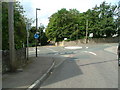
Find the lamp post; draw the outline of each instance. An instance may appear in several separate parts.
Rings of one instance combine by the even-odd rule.
[[[37,15],[37,10],[41,10],[38,8],[36,8],[36,33],[38,31],[37,28],[37,22],[38,24]],[[37,56],[37,38],[36,40],[36,58]]]

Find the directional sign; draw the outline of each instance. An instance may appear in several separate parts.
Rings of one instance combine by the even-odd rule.
[[[34,38],[37,39],[39,38],[39,35],[38,34],[34,34]]]

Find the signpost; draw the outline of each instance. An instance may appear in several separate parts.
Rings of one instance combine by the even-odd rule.
[[[33,36],[36,38],[36,58],[37,56],[37,40],[39,36],[37,33]],[[37,21],[38,23],[37,16],[37,10],[41,10],[38,8],[36,8],[36,32],[38,32],[37,27]]]
[[[34,37],[36,40],[36,58],[37,56],[37,40],[39,37],[40,36],[36,33],[35,35],[34,33]]]
[[[39,38],[39,35],[38,34],[34,34],[34,38],[37,39]]]

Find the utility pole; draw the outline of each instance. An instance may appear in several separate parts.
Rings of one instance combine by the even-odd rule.
[[[42,32],[41,34],[42,31],[41,26],[42,26],[40,22],[40,47],[41,45],[41,40]]]
[[[117,25],[118,35],[118,40],[120,44],[120,34],[119,36],[120,31],[119,30],[120,26],[119,22],[120,24],[119,20],[120,22],[120,0],[118,3],[118,21]]]
[[[27,59],[28,61],[29,53],[29,35],[30,25],[29,20],[26,24],[27,36]]]
[[[88,33],[88,18],[86,21],[86,44],[88,40],[88,35],[87,37]]]
[[[76,40],[78,40],[78,23],[77,26],[77,31]]]
[[[28,59],[29,54],[28,56],[28,54],[29,50],[28,52],[28,48],[29,44],[28,46],[29,40],[28,42],[29,38],[28,40],[29,37],[28,32],[28,23],[26,24],[27,36],[27,61]]]
[[[8,5],[8,17],[9,31],[9,48],[10,62],[10,68],[12,72],[15,71],[16,71],[15,58],[15,53],[14,40],[14,6],[13,8],[14,2],[9,2]]]
[[[37,21],[38,23],[37,16],[37,10],[41,10],[38,8],[36,8],[36,34],[38,30],[37,29]],[[37,43],[38,39],[36,39],[36,58],[37,56]]]

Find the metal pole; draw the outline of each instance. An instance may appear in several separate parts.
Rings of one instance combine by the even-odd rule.
[[[78,40],[78,23],[77,25],[77,31],[76,36],[76,40]]]
[[[86,42],[87,44],[88,35],[87,37],[88,33],[88,18],[86,21]]]
[[[16,70],[15,61],[15,54],[14,41],[14,14],[13,5],[14,3],[13,2],[9,2],[8,5],[8,16],[9,30],[9,48],[10,62],[10,67],[11,71],[15,71]]]
[[[41,10],[37,8],[36,9],[36,33],[38,31],[37,28],[37,21],[38,23],[37,14],[37,10]],[[36,40],[36,58],[37,56],[37,38]]]
[[[77,39],[77,23],[76,25],[76,41]]]
[[[36,33],[37,31],[37,7],[36,9]],[[36,40],[36,58],[37,56],[37,38]]]
[[[29,53],[28,49],[29,45],[28,47],[29,41],[28,40],[29,36],[28,33],[29,35],[28,28],[29,26],[27,21],[27,27],[26,25],[27,33],[27,61],[28,59],[28,51]]]
[[[41,45],[41,35],[42,37],[41,30],[43,29],[40,29],[40,47]],[[41,28],[41,24],[40,22],[40,26]]]

